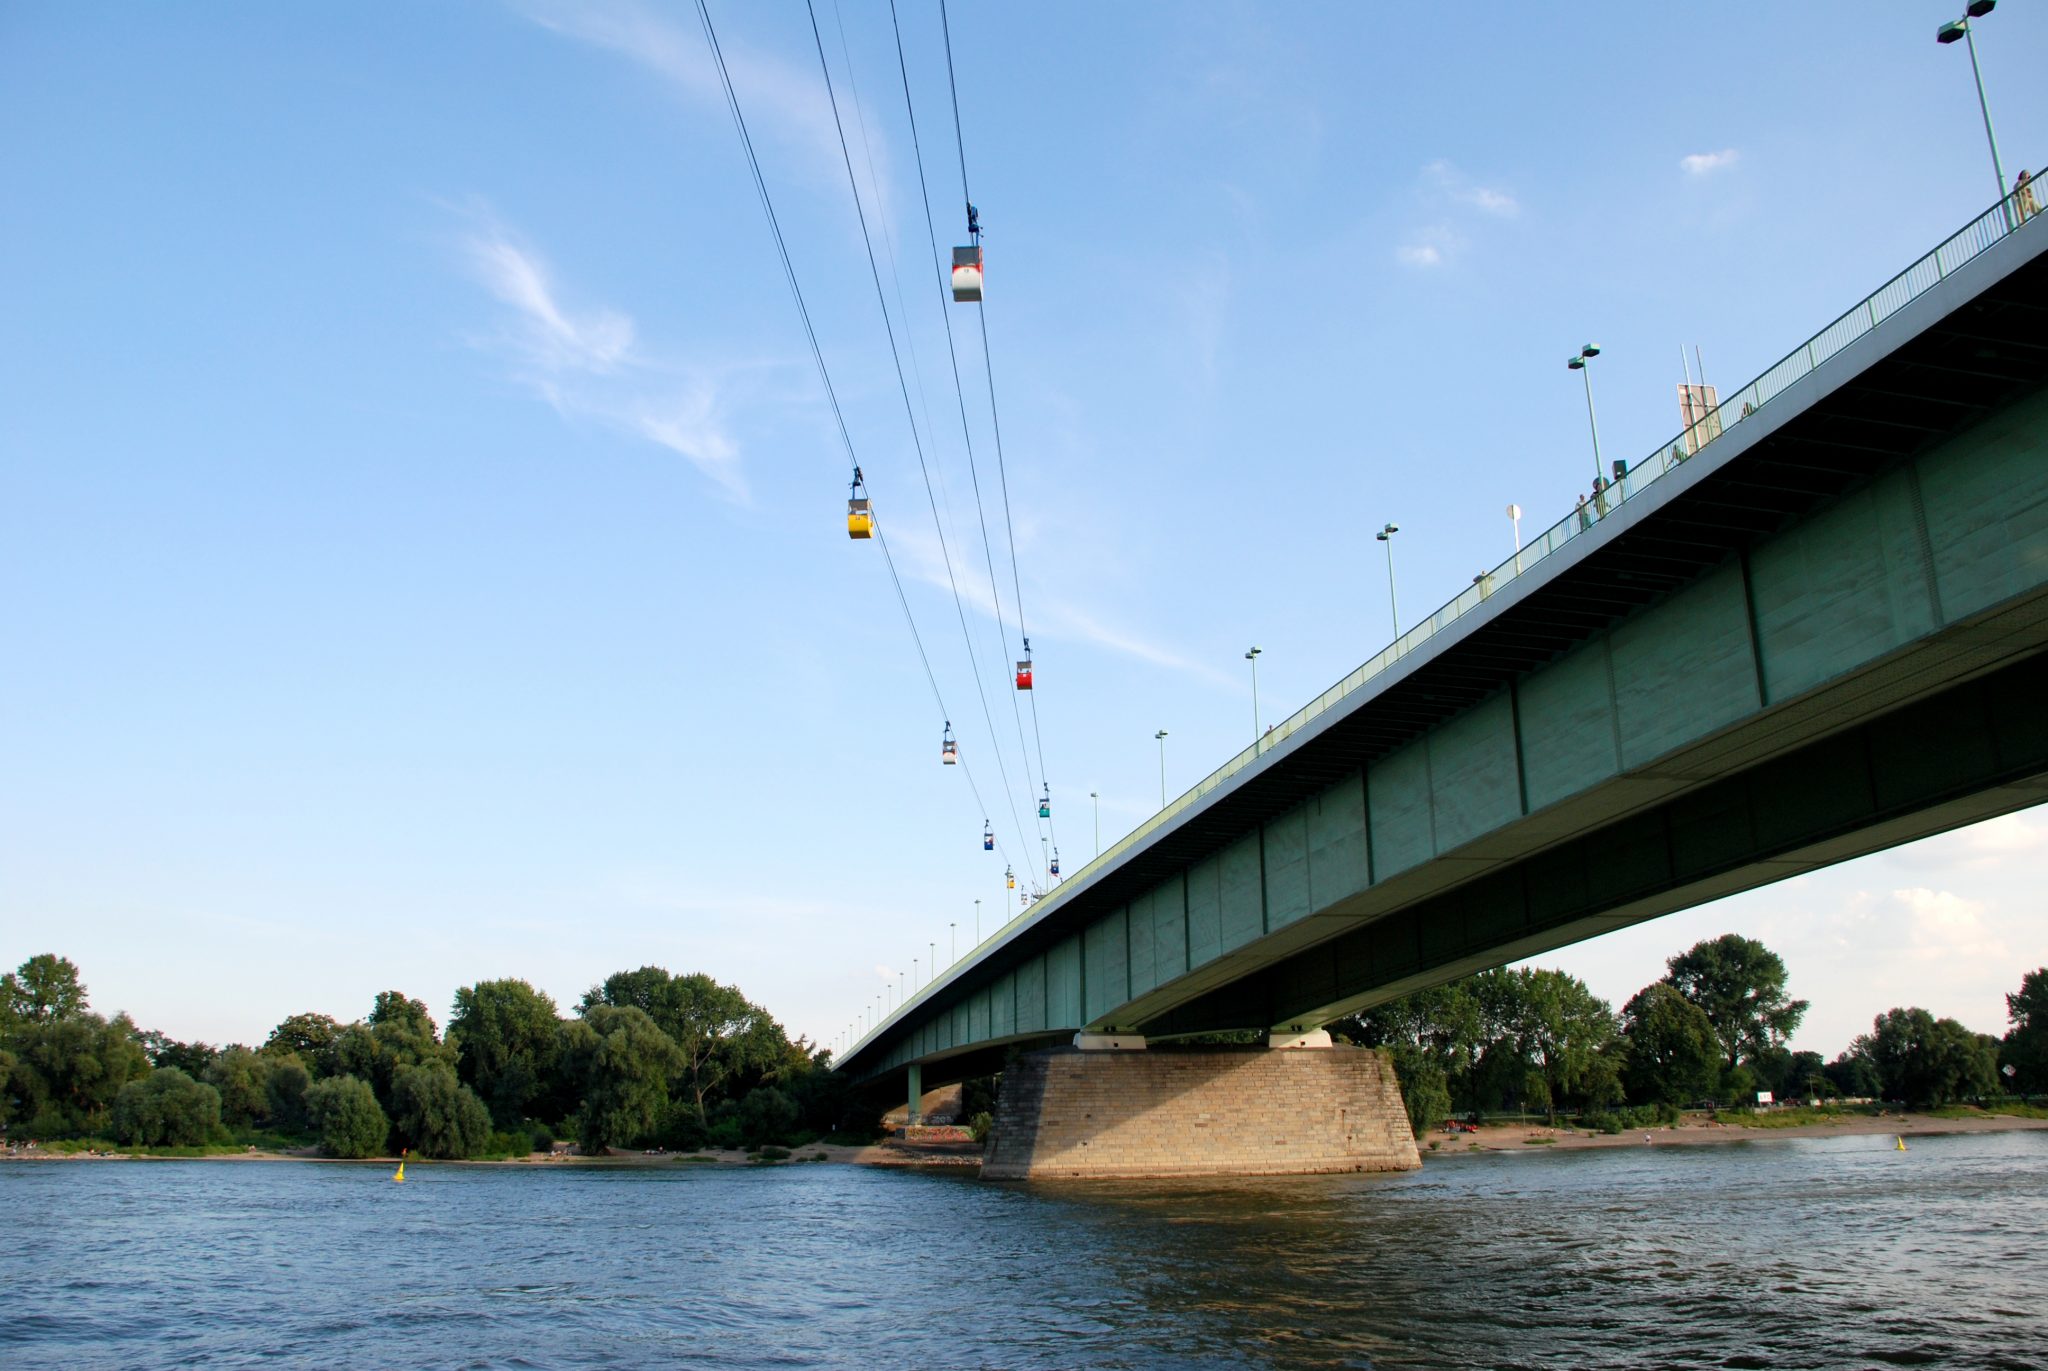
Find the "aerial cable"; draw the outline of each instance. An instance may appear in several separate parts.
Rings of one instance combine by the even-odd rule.
[[[815,363],[847,455],[858,477],[858,458],[805,301],[717,37],[706,0],[696,2],[721,80],[774,241],[786,280],[796,304]],[[884,528],[877,520],[877,539],[930,688],[942,715],[950,717],[897,570]],[[978,805],[983,803],[971,766],[963,765]]]
[[[900,73],[918,173],[918,181],[927,224],[929,244],[945,332],[962,429],[989,578],[989,585],[1000,639],[1007,640],[1007,628],[1000,600],[999,579],[993,561],[993,541],[989,534],[962,383],[947,301],[948,293],[940,257],[924,164],[895,1],[889,0]],[[1009,692],[1020,745],[1026,759],[1027,782],[1045,779],[1042,741],[1038,748],[1038,777],[1030,775],[1031,749],[1025,740],[1017,692]],[[1037,715],[1033,698],[1034,734],[1037,730]]]
[[[976,309],[981,334],[1006,533],[1013,576],[1013,599],[1016,606],[1020,636],[1026,657],[1030,657],[1030,641],[1025,619],[999,414],[985,307],[978,301]],[[964,139],[946,0],[939,0],[950,93],[963,196],[971,228],[975,225],[976,215],[965,159]],[[1035,692],[1031,707],[1040,774],[1046,774]]]
[[[980,671],[950,555],[950,551],[909,393],[909,389],[888,308],[863,204],[845,136],[813,1],[805,0],[837,133],[878,302],[882,314],[917,459],[925,486],[973,677],[993,742],[994,728]],[[1006,768],[998,746],[994,751],[1021,844],[1029,850],[1007,781]],[[1029,757],[1026,753],[1027,781]]]

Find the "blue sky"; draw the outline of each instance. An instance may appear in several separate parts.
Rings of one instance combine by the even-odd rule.
[[[1642,456],[1674,434],[1681,345],[1724,387],[1744,382],[1990,203],[1992,177],[1965,53],[1932,40],[1953,6],[1902,1],[1763,8],[1284,5],[954,5],[951,15],[968,170],[988,235],[987,313],[1046,775],[1020,751],[1004,679],[1016,630],[999,502],[992,560],[981,544],[886,4],[821,0],[819,17],[965,605],[954,607],[803,6],[722,2],[712,9],[839,396],[943,695],[1006,850],[990,858],[965,776],[937,764],[940,719],[877,547],[843,536],[846,464],[690,5],[462,3],[400,8],[15,4],[0,10],[0,290],[0,964],[55,949],[81,963],[96,1003],[183,1036],[252,1040],[300,1009],[353,1017],[394,986],[444,1009],[458,984],[524,975],[565,1003],[611,970],[653,962],[735,981],[794,1029],[828,1041],[930,944],[1006,908],[1001,867],[1040,860],[1026,792],[1048,781],[1066,869],[1092,855],[1091,790],[1106,845],[1157,807],[1160,727],[1176,794],[1250,738],[1249,644],[1269,722],[1321,691],[1390,638],[1379,524],[1396,519],[1403,618],[1419,618],[1511,550],[1510,500],[1531,532],[1566,512],[1590,462],[1582,392],[1562,360],[1589,339],[1607,455]],[[1552,957],[1619,1002],[1693,939],[1736,928],[1778,946],[1814,1010],[1800,1043],[1832,1054],[1884,1007],[1913,1002],[2001,1032],[2004,992],[2048,955],[2034,900],[2048,835],[2038,811],[1653,923]],[[2008,170],[2048,163],[2047,15],[2010,2],[1979,23],[1980,50]],[[898,0],[940,248],[960,236],[960,186],[935,3]],[[995,494],[979,335],[953,311],[983,494]],[[988,561],[998,568],[1011,640],[989,618]]]

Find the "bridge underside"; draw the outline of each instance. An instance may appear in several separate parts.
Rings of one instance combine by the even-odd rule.
[[[1107,1030],[1164,1038],[1226,1030],[1309,1028],[1412,990],[2048,799],[2048,253],[2038,230],[1985,283],[1934,290],[1549,558],[1542,576],[1518,577],[1449,633],[1404,658],[1368,698],[1333,709],[1111,868],[1063,887],[1039,918],[918,997],[848,1059],[863,1079],[922,1063],[927,1084],[997,1070],[1010,1050]]]

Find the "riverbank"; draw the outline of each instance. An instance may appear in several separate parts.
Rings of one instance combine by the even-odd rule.
[[[1737,1121],[1689,1115],[1678,1124],[1626,1129],[1617,1135],[1533,1124],[1489,1124],[1472,1133],[1429,1134],[1417,1140],[1426,1160],[1551,1148],[1563,1150],[1623,1147],[1710,1145],[1783,1138],[1854,1136],[1896,1136],[1909,1141],[1916,1136],[2048,1130],[2048,1119],[1976,1112],[1961,1115],[1905,1113],[1878,1115],[1843,1113],[1796,1123],[1781,1123],[1764,1114]]]

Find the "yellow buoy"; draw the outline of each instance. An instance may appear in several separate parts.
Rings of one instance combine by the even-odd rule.
[[[1907,1151],[1902,1135],[1895,1135],[1896,1150],[1901,1151]]]

